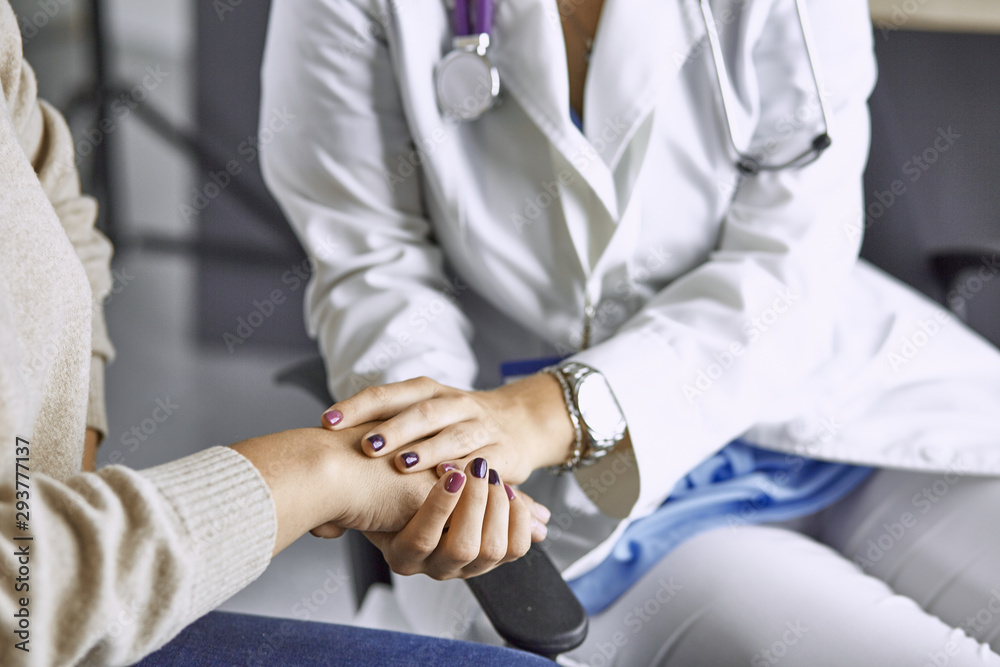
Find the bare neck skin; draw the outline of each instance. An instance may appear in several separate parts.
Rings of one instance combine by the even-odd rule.
[[[604,0],[557,0],[565,41],[571,106],[582,119],[585,84],[588,68],[588,46],[592,41],[597,31]]]

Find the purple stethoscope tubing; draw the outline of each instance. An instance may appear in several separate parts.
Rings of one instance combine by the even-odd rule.
[[[494,7],[494,0],[455,0],[453,15],[453,27],[455,36],[463,36],[479,34],[491,34],[493,25]],[[475,1],[475,7],[473,15],[475,25],[470,25],[470,8]]]

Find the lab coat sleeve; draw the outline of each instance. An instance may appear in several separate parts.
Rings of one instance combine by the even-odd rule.
[[[601,371],[607,378],[626,416],[634,455],[638,461],[639,493],[630,515],[633,519],[653,511],[688,470],[756,423],[774,398],[800,387],[807,375],[831,356],[834,314],[860,248],[863,197],[862,178],[870,138],[866,101],[874,84],[875,68],[866,2],[808,1],[812,21],[816,63],[833,117],[830,121],[831,148],[811,165],[748,178],[737,188],[724,219],[717,247],[705,262],[663,288],[610,338],[573,357]],[[729,65],[743,98],[756,99],[760,109],[753,144],[785,136],[802,144],[814,135],[795,123],[795,103],[789,103],[789,90],[813,91],[791,0],[775,0],[757,41],[741,43],[739,58],[753,66]],[[616,458],[579,472],[578,479],[598,506],[602,506],[602,490],[615,475],[607,468]],[[728,29],[752,30],[752,26],[738,25]],[[781,157],[776,150],[770,162]]]
[[[391,14],[373,3],[344,0],[305,2],[278,1],[272,5],[262,78],[261,132],[274,112],[284,110],[291,122],[261,148],[262,170],[267,183],[315,265],[306,296],[308,331],[317,338],[326,362],[329,388],[337,399],[346,398],[365,387],[426,374],[449,386],[471,389],[477,368],[470,344],[472,326],[459,309],[443,265],[443,253],[432,239],[432,229],[422,206],[420,166],[400,172],[396,166],[414,151],[385,34]]]

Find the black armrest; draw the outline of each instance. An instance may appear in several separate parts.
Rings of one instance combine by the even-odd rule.
[[[512,646],[547,657],[552,657],[576,648],[585,640],[588,629],[588,618],[582,606],[547,555],[538,544],[533,544],[528,553],[521,559],[501,566],[483,575],[467,580],[468,585],[497,632]]]

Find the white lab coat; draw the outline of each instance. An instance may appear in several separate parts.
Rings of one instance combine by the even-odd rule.
[[[552,554],[573,575],[597,563],[624,524],[654,510],[684,473],[737,436],[794,455],[880,466],[1000,474],[1000,354],[936,305],[857,259],[863,220],[862,179],[869,139],[867,100],[876,76],[865,0],[809,0],[816,61],[830,109],[831,148],[810,166],[738,180],[719,102],[716,80],[696,0],[607,0],[592,53],[583,111],[586,137],[570,121],[564,48],[555,0],[498,0],[491,56],[500,73],[504,103],[475,122],[458,124],[441,116],[434,91],[433,69],[450,47],[449,15],[443,0],[317,0],[274,2],[264,63],[262,119],[283,108],[295,119],[261,148],[265,178],[306,248],[319,261],[307,295],[308,329],[319,338],[334,396],[346,397],[364,386],[424,375],[463,389],[496,381],[495,362],[575,350],[580,342],[586,292],[597,310],[593,346],[573,356],[605,374],[625,414],[636,461],[613,457],[578,477],[532,479],[533,491],[554,510]],[[714,8],[732,85],[736,139],[743,150],[763,149],[772,163],[802,151],[820,129],[818,108],[791,0],[714,0]]]

